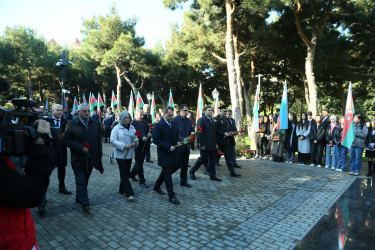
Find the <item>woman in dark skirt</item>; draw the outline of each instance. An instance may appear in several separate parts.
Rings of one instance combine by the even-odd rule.
[[[366,176],[369,177],[370,177],[374,176],[375,164],[375,119],[372,119],[370,122],[370,127],[368,128],[368,132],[366,140],[366,151],[365,156],[368,157],[368,172]]]

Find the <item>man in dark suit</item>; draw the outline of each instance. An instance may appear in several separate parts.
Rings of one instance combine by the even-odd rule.
[[[59,135],[61,140],[61,141],[58,141],[53,153],[53,167],[50,171],[50,176],[53,170],[53,169],[57,168],[58,173],[59,187],[59,193],[69,195],[72,193],[66,189],[65,184],[65,180],[67,160],[67,150],[66,146],[62,142],[62,136],[65,131],[66,126],[67,122],[63,117],[63,108],[61,104],[54,104],[52,108],[52,115],[54,120],[50,122],[50,126],[59,127],[62,134],[56,135],[56,139]],[[43,216],[45,212],[45,208],[47,204],[46,195],[38,206],[38,215]]]
[[[94,109],[93,111],[92,118],[93,119],[99,122],[99,115],[97,114],[97,110]]]
[[[189,172],[191,179],[196,180],[195,172],[197,171],[202,164],[208,162],[207,167],[207,171],[210,177],[210,180],[217,181],[223,181],[216,176],[215,163],[215,158],[217,153],[217,149],[215,129],[214,123],[212,118],[212,114],[213,110],[211,107],[204,107],[204,115],[197,121],[197,126],[202,128],[203,132],[202,134],[198,133],[198,138],[200,150],[200,156],[194,165]]]
[[[219,150],[223,153],[224,153],[224,157],[231,177],[238,177],[241,175],[234,171],[233,164],[231,157],[230,149],[228,141],[230,137],[233,137],[233,133],[234,132],[230,131],[228,121],[226,115],[226,109],[228,105],[223,105],[219,107],[220,111],[219,115],[218,115],[213,119],[215,126],[216,139],[218,146]]]
[[[180,203],[175,196],[173,191],[172,174],[179,168],[176,165],[177,160],[176,157],[176,147],[179,147],[181,145],[178,141],[179,136],[178,127],[172,120],[174,115],[174,109],[171,107],[165,107],[164,110],[164,116],[159,122],[155,124],[153,134],[153,140],[157,147],[158,161],[158,165],[162,167],[162,170],[155,184],[154,189],[157,192],[162,195],[164,194],[160,187],[164,181],[169,197],[169,201],[174,204],[178,204]]]
[[[176,153],[177,165],[180,169],[180,185],[191,188],[192,187],[187,181],[187,175],[189,159],[190,151],[190,143],[189,143],[178,148]],[[180,106],[180,114],[173,118],[173,121],[179,129],[179,141],[182,141],[193,133],[193,129],[191,125],[191,120],[187,116],[189,109],[185,103]]]
[[[146,149],[144,149],[145,144],[149,141],[152,136],[149,132],[149,127],[146,121],[144,121],[144,112],[142,109],[138,109],[135,113],[135,118],[131,123],[134,127],[135,129],[141,133],[141,137],[139,138],[139,142],[138,147],[134,149],[135,155],[135,163],[133,166],[132,170],[130,172],[130,178],[134,180],[134,181],[138,181],[137,180],[135,176],[138,174],[140,186],[143,188],[147,188],[148,187],[146,183],[146,181],[144,177],[144,172],[143,165],[145,157],[146,151]]]
[[[107,112],[104,119],[104,136],[105,138],[104,143],[107,143],[107,137],[108,139],[108,143],[110,143],[110,138],[112,125],[116,118],[114,112],[113,114],[112,109],[113,108],[109,107],[107,108]]]
[[[64,141],[71,151],[71,163],[75,177],[76,187],[76,202],[81,204],[84,212],[89,212],[90,208],[89,203],[89,199],[87,189],[89,179],[93,168],[95,168],[103,174],[102,159],[102,140],[100,132],[99,124],[97,121],[90,118],[90,110],[88,104],[81,104],[78,106],[79,116],[68,123],[64,136]]]
[[[308,160],[310,160],[310,166],[314,166],[314,160],[312,159],[316,159],[316,145],[312,145],[314,144],[313,141],[315,140],[317,131],[316,122],[314,118],[311,116],[313,116],[311,111],[308,111],[307,114],[308,119],[310,127],[310,132],[309,136],[310,142],[310,154],[308,154]]]
[[[143,107],[144,115],[144,119],[147,123],[149,127],[150,126],[152,125],[152,117],[150,113],[150,108],[149,104],[145,104]],[[150,158],[151,158],[150,149],[151,140],[149,139],[147,142],[146,149],[145,147],[146,153],[146,162],[153,163]]]
[[[231,159],[233,164],[233,167],[237,168],[241,168],[242,167],[238,165],[236,160],[235,149],[235,145],[236,145],[234,136],[230,136],[229,138],[228,136],[228,142],[231,155]],[[226,116],[228,120],[229,127],[229,131],[233,132],[238,130],[237,129],[235,124],[235,120],[232,117],[232,112],[231,110],[227,110],[227,112]]]
[[[322,112],[323,117],[322,120],[322,124],[326,130],[329,127],[330,123],[330,117],[327,109],[323,109]]]
[[[315,128],[315,136],[311,142],[310,147],[311,148],[315,148],[315,151],[314,158],[312,154],[312,164],[317,164],[320,168],[322,164],[323,150],[324,144],[325,146],[326,130],[325,128],[322,124],[320,115],[317,115],[315,119],[316,122],[314,126]],[[311,126],[311,130],[312,132],[312,128]]]

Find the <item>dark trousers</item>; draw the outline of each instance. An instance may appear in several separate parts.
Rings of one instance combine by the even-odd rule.
[[[314,143],[312,140],[310,144],[310,149],[311,153],[310,155],[311,163],[317,165],[322,165],[323,150],[324,144],[324,143],[317,142],[319,143]]]
[[[201,165],[207,163],[208,161],[207,170],[210,175],[210,177],[214,177],[216,176],[215,163],[215,158],[217,154],[216,151],[205,151],[201,150],[200,152],[200,156],[190,171],[193,173],[198,170]]]
[[[228,144],[224,145],[219,145],[219,149],[223,154],[224,152],[224,156],[226,163],[228,169],[231,174],[235,173],[233,166],[233,161],[232,163],[230,148]]]
[[[140,184],[145,183],[144,171],[143,166],[144,161],[146,152],[144,151],[142,152],[136,152],[135,155],[135,163],[133,167],[130,172],[130,175],[133,179],[137,173],[138,175]],[[140,144],[141,148],[142,150],[143,148],[143,144]]]
[[[257,149],[257,156],[262,157],[263,155],[263,147],[264,137],[261,136],[261,133],[256,133],[255,136],[255,141]]]
[[[145,152],[146,150],[145,159],[146,157],[146,161],[150,161],[151,156],[150,151],[150,144],[149,142],[147,146],[146,144]]]
[[[307,154],[298,152],[298,162],[301,163],[305,164],[307,159]]]
[[[60,189],[66,188],[65,187],[65,180],[66,170],[66,166],[60,165],[61,166],[57,166],[58,172],[59,188]]]
[[[104,140],[105,144],[107,141],[107,137],[108,139],[109,140],[110,140],[111,130],[111,128],[105,128],[104,134],[105,142]]]
[[[177,151],[176,153],[176,157],[178,161],[178,168],[180,168],[180,183],[182,184],[186,184],[187,182],[187,175],[189,159],[189,154],[190,154],[189,150],[185,150],[187,151]]]
[[[89,179],[93,168],[92,166],[89,166],[87,170],[86,168],[80,169],[73,169],[74,175],[75,175],[76,191],[76,201],[80,203],[83,206],[89,205],[89,200],[87,188]]]
[[[234,166],[237,166],[238,165],[236,160],[235,149],[235,145],[233,144],[229,144],[230,154],[231,159]]]
[[[269,155],[271,154],[271,150],[272,142],[273,141],[265,139],[264,141],[265,147],[266,148],[265,151],[265,155]]]
[[[130,171],[132,159],[116,159],[119,167],[120,175],[120,181],[119,192],[120,194],[124,194],[128,197],[130,196],[134,196],[134,192],[132,188],[131,184],[129,180],[130,175]]]
[[[175,196],[173,189],[172,174],[180,168],[178,166],[172,167],[162,166],[162,170],[155,184],[154,189],[155,190],[159,189],[163,182],[165,181],[165,183],[166,189],[170,198]]]

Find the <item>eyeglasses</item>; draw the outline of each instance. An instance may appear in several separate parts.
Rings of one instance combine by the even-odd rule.
[[[123,118],[131,119],[131,117],[127,116]]]

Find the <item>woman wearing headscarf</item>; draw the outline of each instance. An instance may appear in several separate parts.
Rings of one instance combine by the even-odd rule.
[[[337,117],[333,115],[331,116],[330,117],[330,123],[331,124],[327,125],[326,132],[326,153],[325,164],[325,168],[330,168],[334,170],[336,169],[337,157],[336,150],[336,146],[335,135],[337,132],[336,130],[338,129],[337,124]],[[331,154],[332,151],[332,156]]]
[[[131,185],[129,181],[132,158],[134,157],[134,148],[138,146],[138,137],[135,135],[136,131],[134,127],[130,124],[132,119],[128,111],[121,111],[119,118],[119,122],[113,129],[111,133],[110,141],[114,148],[114,157],[117,161],[119,167],[120,175],[120,180],[119,193],[126,196],[129,201],[132,201],[134,198],[134,192]]]
[[[356,176],[360,174],[362,165],[362,156],[364,148],[366,147],[365,142],[368,133],[368,129],[366,125],[365,124],[364,118],[361,114],[356,114],[353,119],[354,123],[355,133],[355,137],[353,142],[349,151],[350,159],[349,164],[350,170],[350,174]]]
[[[303,165],[306,163],[307,157],[307,156],[310,152],[310,140],[309,136],[310,132],[310,124],[308,120],[307,115],[306,113],[301,113],[301,118],[297,125],[296,134],[298,138],[298,159],[299,165]]]
[[[366,157],[368,157],[368,170],[367,177],[371,177],[374,175],[375,165],[375,119],[372,119],[370,122],[370,126],[368,129],[368,134],[366,140]]]

